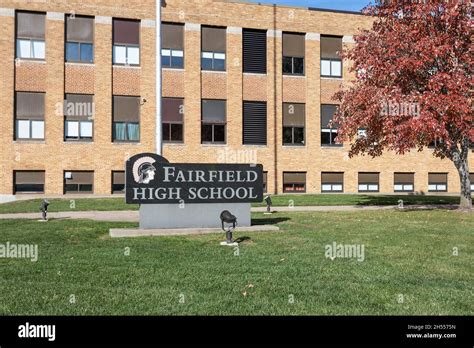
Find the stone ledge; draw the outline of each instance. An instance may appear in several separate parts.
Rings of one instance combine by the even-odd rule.
[[[221,233],[225,238],[225,234],[221,228],[185,228],[183,229],[109,229],[109,235],[114,238],[133,237],[158,236],[178,236],[193,235],[212,234]],[[234,233],[247,232],[255,232],[276,231],[280,231],[279,227],[271,225],[255,225],[248,227],[237,227]]]

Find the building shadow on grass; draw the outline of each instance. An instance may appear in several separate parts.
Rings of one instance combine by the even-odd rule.
[[[269,218],[253,218],[251,222],[252,226],[259,225],[275,225],[292,219],[288,218],[289,217],[277,217],[273,218],[267,217]]]
[[[424,191],[420,191],[404,195],[363,195],[359,197],[359,200],[356,204],[356,206],[391,206],[389,205],[397,206],[402,202],[404,206],[409,205],[448,205],[459,204],[459,197],[455,196],[435,195],[426,195]]]

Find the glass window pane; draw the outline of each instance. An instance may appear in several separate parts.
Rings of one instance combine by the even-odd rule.
[[[45,42],[43,41],[33,41],[33,46],[34,58],[39,59],[45,59]]]
[[[162,66],[165,67],[169,67],[171,64],[171,50],[167,49],[162,49],[161,53],[162,55]]]
[[[225,142],[225,125],[214,125],[214,142]]]
[[[359,184],[358,187],[359,191],[366,191],[368,190],[368,186],[365,184]]]
[[[18,39],[17,42],[17,56],[20,58],[31,58],[31,44],[30,40],[24,40]]]
[[[413,190],[413,185],[404,185],[404,190],[411,191]]]
[[[283,73],[291,74],[293,73],[292,68],[292,57],[283,57]]]
[[[286,144],[292,144],[293,142],[293,128],[291,127],[284,127],[283,130],[283,143]]]
[[[332,185],[328,184],[323,184],[322,187],[322,191],[332,191]]]
[[[30,138],[30,121],[28,120],[18,120],[17,123],[17,138],[24,138],[22,139]]]
[[[66,45],[66,61],[70,62],[73,61],[79,61],[79,44],[77,43],[72,43],[68,42]]]
[[[168,123],[163,123],[162,126],[162,131],[163,141],[169,141],[171,140],[170,135],[170,124]]]
[[[430,191],[436,191],[436,187],[437,189],[436,185],[429,185],[429,187],[428,187]]]
[[[126,124],[124,123],[114,123],[114,139],[122,141],[127,140],[126,137]]]
[[[80,131],[81,137],[92,138],[93,134],[93,123],[91,122],[81,122],[80,125]]]
[[[174,141],[182,141],[183,139],[183,125],[181,124],[171,124],[171,140]]]
[[[327,132],[321,132],[321,144],[325,144],[326,145],[331,144],[331,133]]]
[[[296,128],[294,128],[294,143],[297,144],[304,144],[304,128],[298,127]]]
[[[170,57],[171,55],[171,50],[167,49],[162,49],[161,54],[162,52],[162,57]]]
[[[204,142],[212,142],[212,125],[207,124],[203,124],[201,130],[201,141]]]
[[[44,139],[44,121],[32,121],[31,128],[32,126],[32,138],[35,139]]]
[[[340,61],[332,61],[331,64],[331,74],[332,76],[336,76],[340,77],[342,74],[342,65]]]
[[[369,185],[368,188],[370,191],[378,191],[378,185]]]
[[[294,74],[304,74],[304,58],[294,58],[293,64],[294,66]]]
[[[79,184],[79,192],[88,192],[92,193],[93,189],[93,185],[91,184]]]
[[[341,184],[333,184],[333,190],[336,191],[342,191],[342,189],[343,189]]]
[[[128,54],[127,58],[128,60],[128,64],[135,65],[139,65],[140,61],[139,47],[128,47]]]
[[[172,51],[171,66],[174,68],[183,68],[184,64],[184,54],[182,50],[174,50]]]
[[[128,139],[128,140],[133,141],[139,141],[140,136],[139,133],[139,124],[135,123],[129,123],[128,125],[127,123]]]
[[[395,184],[394,187],[394,191],[403,191],[403,185],[399,184]]]
[[[202,53],[201,66],[202,70],[212,70],[212,53],[208,53],[204,52]],[[210,54],[210,58],[209,56]]]
[[[93,45],[91,44],[81,44],[80,54],[81,54],[80,60],[83,62],[92,63],[93,61]]]
[[[124,46],[118,46],[114,45],[113,50],[113,63],[116,64],[125,64],[126,62],[126,47]]]
[[[321,76],[330,76],[331,74],[331,66],[330,61],[326,60],[321,60]]]
[[[66,137],[69,138],[73,137],[76,138],[79,136],[79,122],[75,121],[66,121]]]

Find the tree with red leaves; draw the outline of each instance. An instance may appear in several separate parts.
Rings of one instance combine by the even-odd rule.
[[[434,146],[434,156],[451,160],[459,173],[461,185],[460,209],[472,209],[468,159],[470,147],[474,141],[474,122],[472,101],[473,83],[472,74],[474,67],[471,37],[472,33],[472,9],[470,1],[382,1],[378,0],[376,4],[365,9],[365,13],[374,17],[372,29],[362,31],[360,35],[355,37],[355,46],[341,54],[342,58],[352,61],[351,71],[355,73],[356,78],[351,85],[343,89],[333,97],[341,103],[333,122],[339,123],[338,142],[351,141],[350,156],[361,154],[380,156],[384,150],[394,151],[400,155],[414,149],[421,151],[429,145]],[[365,129],[361,136],[360,129]]]

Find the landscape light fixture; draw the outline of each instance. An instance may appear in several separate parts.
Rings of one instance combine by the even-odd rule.
[[[42,220],[40,221],[47,221],[47,213],[48,207],[50,204],[50,202],[48,200],[44,199],[41,204],[40,209],[40,210],[42,213]]]
[[[221,245],[234,246],[239,245],[232,238],[232,234],[235,229],[237,221],[237,218],[227,210],[225,210],[221,212],[220,217],[223,231],[226,232],[226,240],[225,242],[221,242]]]

